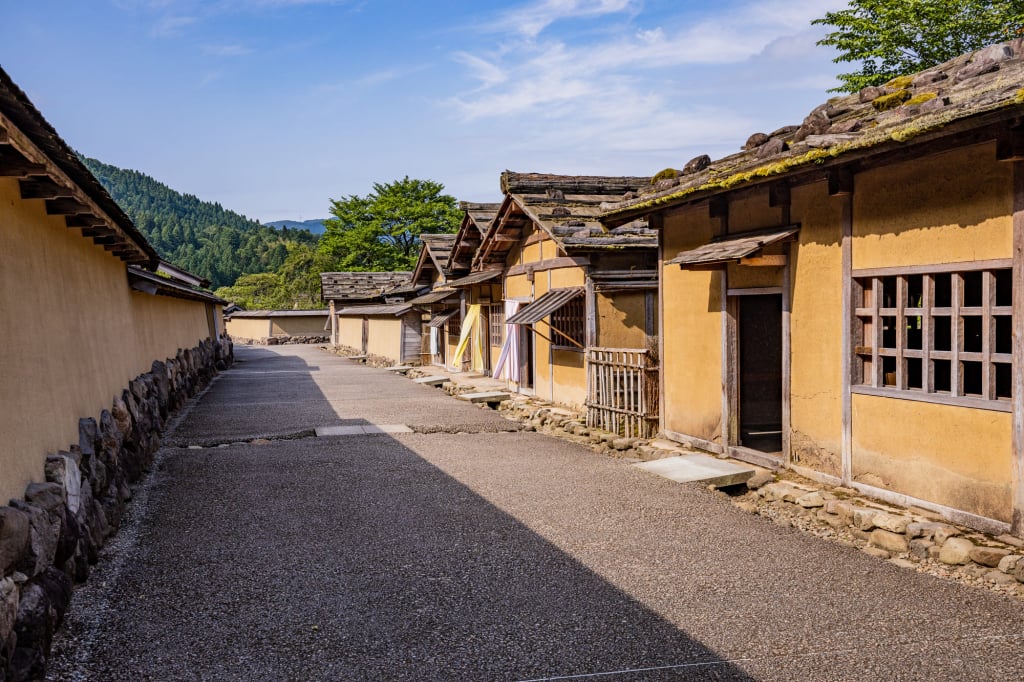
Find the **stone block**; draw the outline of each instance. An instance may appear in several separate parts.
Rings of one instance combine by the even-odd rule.
[[[0,654],[6,653],[3,650],[4,643],[8,641],[15,624],[19,600],[19,589],[12,577],[0,579]]]
[[[876,547],[895,553],[905,553],[909,551],[909,543],[905,535],[882,529],[876,529],[871,532],[870,544]]]
[[[47,457],[45,465],[45,475],[48,482],[58,485],[62,488],[68,509],[74,514],[79,511],[81,499],[81,473],[76,459],[68,453],[59,453]]]
[[[980,565],[992,568],[998,567],[1000,561],[1005,557],[1010,554],[1009,550],[989,547],[977,546],[970,551],[970,556],[971,560]]]
[[[835,529],[842,528],[845,524],[842,518],[836,514],[830,513],[824,509],[820,509],[817,513],[816,517],[821,521]]]
[[[903,516],[885,513],[883,512],[875,515],[873,519],[873,523],[875,527],[897,534],[904,534],[912,519]]]
[[[54,483],[31,483],[26,489],[24,496],[25,501],[50,513],[56,513],[65,505],[63,487]]]
[[[953,527],[946,524],[939,524],[932,530],[932,539],[940,546],[944,545],[948,539],[960,535],[960,531]]]
[[[1006,556],[1001,559],[998,565],[999,570],[1009,574],[1013,572],[1018,562],[1022,558],[1018,555],[1011,555]]]
[[[30,538],[30,519],[25,513],[10,507],[0,507],[0,576],[8,574],[10,568],[19,563],[25,555],[28,549]]]
[[[890,552],[881,548],[869,545],[863,548],[862,551],[867,554],[874,557],[882,559],[889,559],[891,556]]]
[[[746,484],[749,490],[757,490],[770,483],[774,482],[775,478],[774,474],[768,471],[757,471],[752,477],[747,480]]]
[[[806,509],[819,508],[824,507],[825,501],[819,491],[813,491],[815,492],[808,493],[796,498],[795,502],[799,506]]]
[[[615,438],[611,444],[613,449],[620,451],[624,451],[629,449],[632,447],[633,443],[632,439],[626,438]]]
[[[984,579],[988,582],[1000,585],[1009,585],[1017,582],[1013,576],[997,570],[990,570],[984,575]]]
[[[929,549],[935,547],[935,543],[930,540],[919,538],[915,538],[909,542],[910,553],[915,556],[922,559],[929,558]]]
[[[852,525],[862,531],[870,531],[875,527],[874,523],[874,519],[878,512],[877,510],[863,507],[855,507],[852,511]]]
[[[29,519],[29,542],[27,550],[18,566],[20,570],[32,577],[38,575],[54,564],[61,531],[61,524],[60,517],[56,516],[51,517],[45,510],[22,501],[12,500],[12,506],[27,515]]]
[[[950,537],[941,545],[941,549],[938,556],[939,561],[948,565],[963,565],[971,561],[970,555],[975,546],[972,542],[964,538],[954,537]]]

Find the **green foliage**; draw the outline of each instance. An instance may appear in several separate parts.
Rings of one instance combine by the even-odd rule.
[[[352,195],[340,200],[331,200],[331,218],[325,221],[325,231],[320,240],[316,253],[324,262],[333,264],[332,271],[374,271],[409,270],[414,267],[419,251],[419,235],[425,233],[451,233],[456,231],[461,221],[461,215],[454,197],[442,193],[444,185],[428,180],[411,179],[407,177],[387,184],[375,183],[372,192],[364,197]]]
[[[192,195],[181,194],[139,171],[119,169],[90,158],[81,157],[84,164],[98,179],[164,259],[195,274],[210,279],[213,288],[226,286],[243,275],[278,270],[285,262],[291,245],[300,244],[313,247],[318,239],[307,230],[285,229],[279,230],[264,226],[237,213],[225,209],[218,203],[205,202]]]
[[[834,61],[838,63],[852,62],[860,63],[860,70],[838,75],[841,83],[833,92],[856,92],[867,86],[884,84],[895,77],[927,69],[965,53],[996,43],[1006,41],[1024,33],[1024,4],[1019,0],[851,0],[846,9],[826,14],[811,23],[835,28],[817,44],[838,48],[840,54]]]
[[[238,278],[233,286],[222,287],[215,290],[215,294],[224,299],[237,304],[246,309],[255,310],[291,308],[286,299],[286,290],[281,276],[275,273],[266,272],[244,275]]]

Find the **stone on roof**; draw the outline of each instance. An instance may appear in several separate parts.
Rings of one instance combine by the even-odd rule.
[[[696,158],[674,177],[623,195],[602,205],[602,221],[610,226],[630,221],[659,206],[694,199],[773,177],[841,164],[846,160],[894,149],[910,141],[921,141],[943,135],[957,123],[957,130],[1021,115],[1024,104],[1024,37],[961,56],[920,73],[896,78],[883,86],[866,88],[854,94],[835,97],[813,109],[798,126],[786,126],[770,133],[751,134],[740,152],[714,161]]]

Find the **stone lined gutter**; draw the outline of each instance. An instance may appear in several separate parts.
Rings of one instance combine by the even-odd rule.
[[[9,506],[0,506],[0,682],[22,682],[43,678],[52,640],[69,606],[74,584],[86,581],[100,551],[117,530],[135,485],[145,477],[161,444],[160,437],[170,418],[234,360],[231,340],[225,336],[218,342],[208,338],[193,349],[179,350],[174,358],[153,362],[151,371],[136,377],[99,417],[79,419],[79,442],[45,458],[45,483],[32,483],[26,488],[23,499],[12,500]]]

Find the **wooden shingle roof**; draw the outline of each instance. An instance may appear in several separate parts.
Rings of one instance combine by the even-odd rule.
[[[650,185],[650,177],[568,176],[505,171],[501,177],[501,186],[506,197],[486,234],[473,263],[474,270],[503,261],[508,252],[521,236],[525,227],[531,223],[543,231],[565,251],[591,251],[607,249],[653,249],[657,247],[656,231],[649,228],[644,217],[611,229],[604,227],[598,219],[608,202],[620,200],[625,193],[636,193],[639,189]]]
[[[447,266],[449,273],[467,273],[471,266],[473,257],[480,245],[483,237],[501,206],[501,203],[478,203],[464,201],[460,203],[460,208],[464,213]]]
[[[661,207],[698,200],[735,188],[800,174],[821,175],[838,185],[838,175],[829,175],[831,170],[862,159],[864,163],[885,154],[911,154],[927,145],[949,145],[958,134],[966,144],[991,140],[999,135],[998,125],[1024,115],[1024,37],[1010,42],[987,47],[916,74],[894,79],[884,86],[865,88],[857,93],[833,98],[813,109],[800,125],[787,126],[770,133],[751,134],[740,152],[714,161],[705,155],[691,160],[682,170],[636,192],[628,192],[603,206],[602,221],[609,226],[626,224]],[[1024,157],[1023,145],[1015,140],[1000,138],[999,158]]]
[[[430,285],[430,277],[425,277],[432,269],[442,274],[446,278],[450,273],[448,267],[449,258],[456,240],[456,234],[441,233],[439,234],[421,234],[419,238],[421,242],[421,249],[411,277],[411,283],[415,284]]]
[[[407,271],[399,272],[329,272],[321,273],[321,291],[323,301],[333,300],[344,303],[382,301],[385,296],[410,282],[411,273]]]

